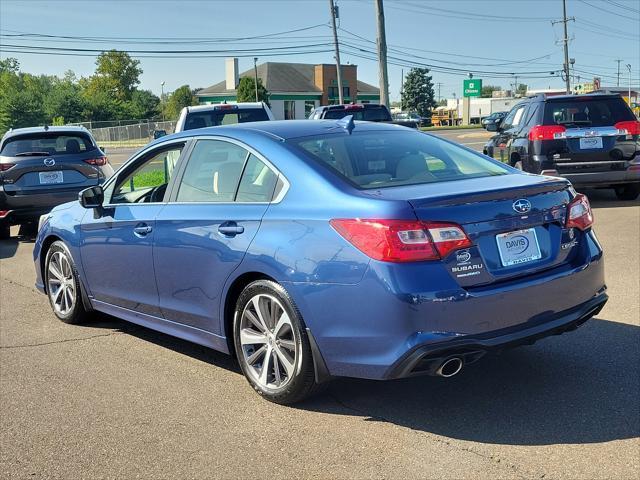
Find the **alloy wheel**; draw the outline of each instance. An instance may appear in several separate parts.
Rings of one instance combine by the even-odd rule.
[[[250,376],[261,387],[268,390],[279,390],[286,386],[294,377],[300,355],[300,343],[294,331],[294,327],[288,314],[278,299],[273,296],[265,294],[258,294],[251,298],[242,312],[239,335],[242,359]]]
[[[59,315],[67,315],[74,307],[76,300],[76,285],[71,264],[67,256],[62,251],[56,251],[51,256],[47,270],[47,277],[48,291],[52,306]]]

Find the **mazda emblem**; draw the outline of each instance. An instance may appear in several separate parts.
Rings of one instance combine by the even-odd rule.
[[[512,208],[518,213],[523,214],[529,212],[531,209],[531,202],[525,199],[519,199],[512,204]]]
[[[44,161],[44,165],[48,167],[51,167],[55,165],[55,159],[51,158],[45,158]]]

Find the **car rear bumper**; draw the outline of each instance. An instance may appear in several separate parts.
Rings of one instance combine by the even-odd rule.
[[[507,331],[502,334],[496,332],[491,336],[468,337],[460,340],[455,339],[440,344],[436,347],[426,346],[419,347],[409,352],[392,366],[384,376],[385,379],[401,378],[418,375],[433,374],[446,359],[454,356],[462,359],[464,364],[474,363],[487,353],[499,351],[523,345],[530,345],[543,338],[554,335],[558,335],[574,330],[601,311],[608,299],[607,294],[603,291],[590,300],[573,308],[551,316],[541,323],[532,327],[528,327],[511,331]]]
[[[80,189],[65,190],[58,192],[36,193],[32,193],[24,195],[10,195],[6,194],[0,185],[0,210],[8,210],[9,212],[6,218],[11,222],[29,221],[38,220],[40,216],[47,213],[56,206],[71,201],[77,200]]]
[[[301,312],[331,375],[377,379],[389,379],[416,374],[415,364],[427,356],[436,356],[462,348],[467,352],[478,351],[482,354],[490,349],[504,348],[572,328],[597,311],[607,301],[602,250],[592,232],[585,236],[583,263],[558,267],[519,279],[482,288],[463,289],[452,279],[436,274],[441,265],[436,262],[420,262],[416,264],[388,264],[372,262],[362,281],[358,285],[285,284]]]
[[[616,161],[604,160],[601,162],[594,161],[588,162],[556,162],[549,160],[547,156],[543,155],[534,155],[533,160],[535,164],[540,165],[540,170],[548,170],[552,169],[557,171],[558,175],[569,180],[572,184],[584,187],[593,187],[623,184],[640,182],[640,170],[629,170],[630,165],[639,165],[634,161]],[[610,170],[605,169],[617,167],[620,169]],[[592,171],[595,169],[606,170],[604,171]]]

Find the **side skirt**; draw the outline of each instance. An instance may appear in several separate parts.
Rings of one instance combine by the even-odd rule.
[[[200,329],[142,313],[96,300],[92,299],[93,308],[98,311],[117,317],[129,322],[185,340],[228,354],[230,353],[227,345],[226,338],[214,334]]]

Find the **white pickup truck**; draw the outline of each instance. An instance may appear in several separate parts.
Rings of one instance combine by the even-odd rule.
[[[244,103],[232,103],[212,104],[184,107],[181,112],[175,129],[175,133],[187,130],[223,125],[249,122],[274,120],[273,114],[268,106],[263,102],[248,102]]]

